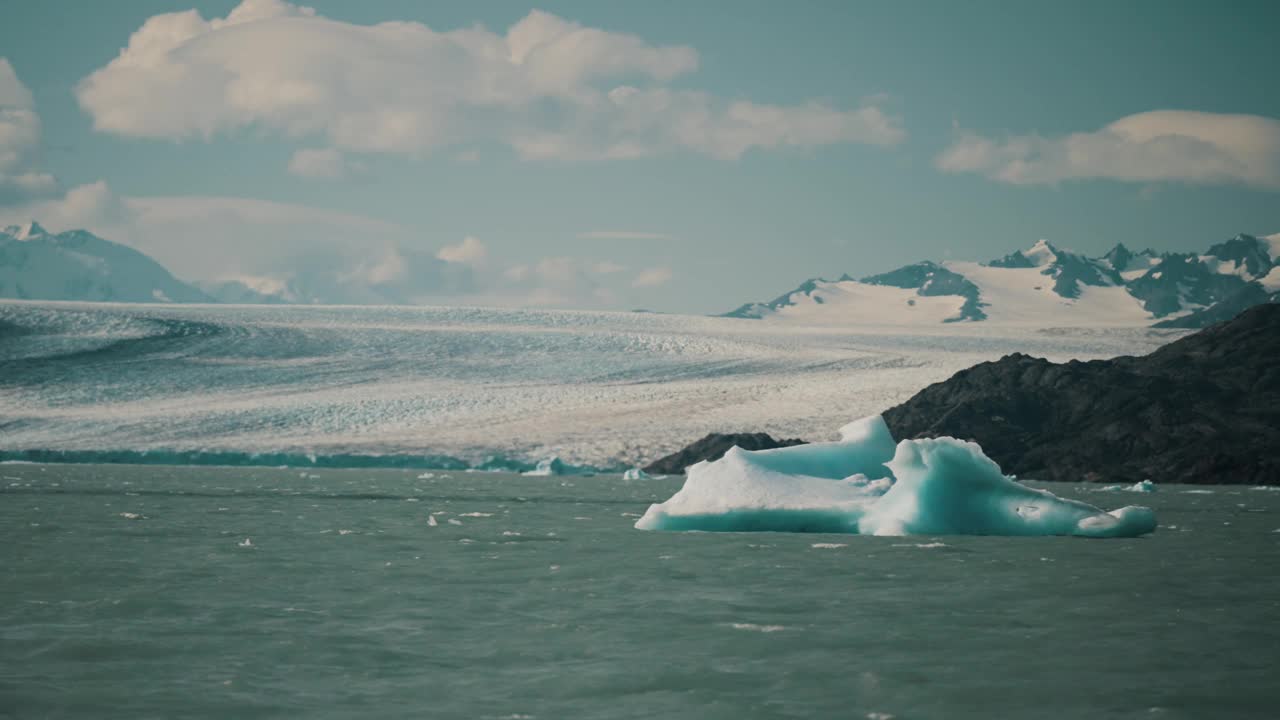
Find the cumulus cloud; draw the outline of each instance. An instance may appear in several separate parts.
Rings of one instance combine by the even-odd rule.
[[[41,137],[41,125],[30,90],[21,82],[8,59],[0,57],[0,206],[12,205],[36,198],[52,195],[57,189],[56,179],[50,174],[37,171],[33,166],[35,156],[39,149]]]
[[[601,261],[594,264],[592,267],[593,272],[604,275],[618,273],[626,270],[625,266],[619,264],[611,261]]]
[[[533,263],[510,266],[502,271],[483,302],[502,305],[553,307],[615,307],[620,301],[615,285],[607,276],[622,271],[622,267],[609,261],[591,261],[570,257],[548,257]]]
[[[494,257],[484,242],[471,236],[436,249],[407,228],[371,218],[314,207],[242,198],[209,196],[125,197],[116,194],[104,181],[74,187],[59,197],[0,208],[0,227],[36,219],[54,232],[81,228],[145,252],[182,279],[210,285],[236,280],[257,293],[278,294],[293,303],[315,297],[343,303],[445,303],[506,306],[610,308],[619,306],[627,282],[614,280],[626,268],[612,261],[564,257],[545,258],[532,263],[512,265]]]
[[[632,287],[637,288],[641,288],[654,287],[666,284],[672,279],[673,274],[671,269],[667,267],[654,267],[643,271],[636,275],[632,282]]]
[[[411,232],[398,225],[356,215],[307,206],[235,197],[198,196],[129,197],[118,195],[105,181],[99,181],[70,189],[61,195],[0,207],[0,225],[36,219],[53,231],[85,228],[105,238],[138,248],[186,280],[212,280],[231,275],[271,275],[308,263],[328,262],[336,266],[349,266],[369,254],[369,248],[392,243],[416,244]]]
[[[297,176],[310,179],[333,180],[342,179],[348,175],[349,171],[356,168],[349,165],[343,153],[330,147],[321,149],[300,149],[293,154],[288,165],[289,172]]]
[[[1033,134],[994,139],[963,131],[952,145],[936,158],[937,168],[950,173],[973,172],[1001,182],[1021,185],[1050,184],[1066,180],[1100,178],[1136,182],[1177,182],[1206,185],[1239,185],[1280,191],[1280,121],[1262,116],[1164,110],[1126,116],[1097,131],[1050,137]]]
[[[848,142],[890,146],[905,137],[900,123],[873,103],[849,110],[818,102],[787,106],[723,100],[700,91],[671,89],[668,83],[697,69],[698,55],[690,46],[656,46],[634,35],[588,27],[536,10],[500,34],[479,26],[442,32],[412,21],[359,25],[327,19],[307,8],[276,0],[246,0],[225,18],[203,19],[196,10],[152,16],[134,33],[120,55],[79,83],[77,97],[99,131],[134,137],[169,138],[209,137],[248,128],[268,129],[290,138],[320,138],[335,150],[423,154],[442,147],[493,141],[508,145],[524,158],[559,160],[629,158],[682,149],[731,160],[754,148],[802,147]]]
[[[475,237],[468,236],[464,238],[462,242],[456,245],[447,245],[443,247],[436,253],[436,257],[442,261],[464,264],[479,268],[485,266],[488,256],[488,251],[485,245]]]

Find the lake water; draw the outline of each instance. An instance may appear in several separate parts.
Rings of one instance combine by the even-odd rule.
[[[1155,507],[1162,527],[1138,540],[965,537],[885,538],[835,535],[658,533],[634,530],[636,516],[680,487],[681,478],[627,482],[616,476],[552,477],[387,470],[325,470],[4,464],[0,474],[0,717],[29,718],[898,718],[1276,718],[1280,703],[1280,492],[1237,487],[1164,487],[1150,496],[1098,491],[1089,486],[1042,486],[1110,509],[1135,502]]]

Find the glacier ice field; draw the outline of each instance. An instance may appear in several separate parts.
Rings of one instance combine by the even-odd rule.
[[[438,467],[530,471],[555,459],[564,468],[620,470],[650,461],[713,431],[758,431],[821,442],[850,418],[876,414],[960,369],[1016,351],[1061,361],[1146,353],[1180,333],[1142,328],[1082,329],[954,324],[904,330],[871,325],[810,327],[793,323],[660,314],[431,307],[263,307],[0,302],[0,424],[5,430],[4,459],[340,466]]]

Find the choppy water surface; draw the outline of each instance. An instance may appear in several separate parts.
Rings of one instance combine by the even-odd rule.
[[[668,497],[680,480],[624,481],[615,476],[569,478],[366,470],[0,465],[0,717],[405,718],[1275,718],[1280,697],[1274,674],[1280,660],[1280,491],[1164,486],[1154,495],[1104,494],[1085,486],[1051,486],[1057,493],[1109,506],[1138,502],[1154,506],[1163,525],[1154,536],[1137,540],[951,537],[883,538],[834,535],[654,533],[631,528],[648,503]]]

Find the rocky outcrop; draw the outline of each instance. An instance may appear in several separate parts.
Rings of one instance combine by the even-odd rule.
[[[657,460],[642,468],[645,473],[654,474],[683,474],[686,467],[704,460],[712,461],[720,458],[730,449],[735,446],[748,450],[762,450],[806,444],[806,441],[798,439],[776,439],[765,433],[711,433],[681,450]]]
[[[1254,306],[1235,318],[1174,342],[1147,356],[1060,364],[1019,354],[974,366],[927,388],[903,404],[885,411],[884,417],[896,439],[951,436],[974,441],[1008,473],[1043,480],[1115,482],[1140,482],[1280,484],[1280,304]]]

